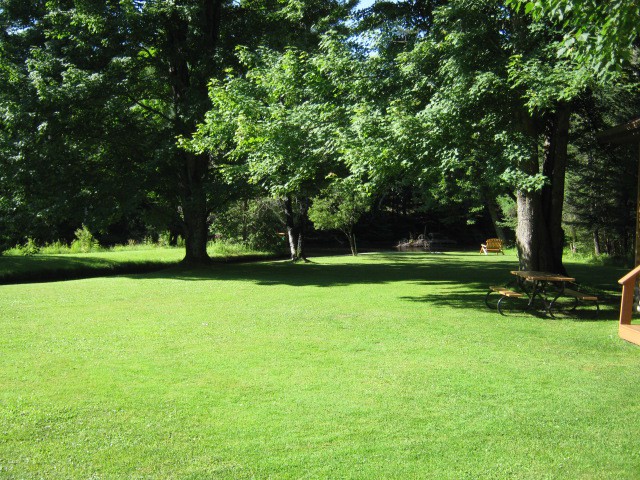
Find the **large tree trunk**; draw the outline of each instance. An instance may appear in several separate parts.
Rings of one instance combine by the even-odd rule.
[[[208,159],[206,155],[195,155],[184,152],[184,158],[185,168],[183,174],[185,178],[181,180],[181,198],[185,236],[185,257],[183,262],[193,264],[202,264],[207,263],[211,260],[207,253],[208,229],[208,208],[204,184],[208,167]]]
[[[208,236],[208,209],[205,185],[208,176],[209,160],[208,156],[177,151],[180,164],[178,177],[186,248],[184,263],[208,263],[210,259],[206,251]],[[188,62],[188,40],[189,26],[188,21],[180,16],[174,9],[169,15],[165,26],[168,50],[169,81],[171,86],[173,103],[174,129],[177,135],[189,136],[195,129],[196,123],[200,120],[194,112],[194,93],[200,98],[206,98],[207,88],[205,81],[197,81],[193,85]],[[221,0],[204,0],[202,13],[204,28],[201,43],[203,48],[213,53],[218,39],[221,11]]]
[[[565,177],[567,164],[567,155],[569,124],[570,111],[567,105],[561,104],[548,125],[547,139],[545,143],[545,155],[543,167],[543,173],[550,180],[550,184],[544,187],[542,193],[544,216],[549,234],[549,241],[551,249],[553,272],[567,274],[562,262],[565,235],[562,226],[563,207],[564,203]]]
[[[517,192],[517,204],[518,224],[516,233],[519,256],[519,265],[521,270],[546,271],[555,272],[556,268],[553,262],[552,247],[549,241],[549,233],[543,217],[543,211],[540,193],[521,190]]]
[[[539,193],[522,189],[517,192],[518,227],[516,232],[520,269],[543,271],[558,273],[566,273],[562,261],[563,234],[561,221],[564,195],[564,180],[566,168],[568,130],[569,122],[569,109],[563,106],[554,116],[550,124],[545,149],[544,173],[550,182]],[[540,172],[538,149],[536,143],[532,142],[530,157],[520,165],[524,173],[534,175]],[[534,139],[538,136],[533,119],[527,115],[523,115],[521,122],[522,130]]]

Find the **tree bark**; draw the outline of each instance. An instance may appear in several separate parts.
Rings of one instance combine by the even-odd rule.
[[[357,256],[357,252],[356,239],[355,235],[352,230],[346,229],[342,231],[348,239],[350,249],[352,256]]]
[[[209,167],[209,157],[203,154],[197,155],[177,150],[180,171],[178,177],[186,249],[184,263],[206,263],[210,261],[206,250],[208,238],[208,209],[205,185],[207,180]],[[200,98],[207,98],[207,82],[201,81],[193,85],[188,60],[189,56],[188,37],[190,25],[186,19],[180,17],[176,9],[167,16],[165,25],[167,45],[168,77],[172,92],[174,127],[176,134],[187,136],[192,133],[199,118],[194,113],[193,96],[194,92]],[[221,0],[205,0],[201,11],[204,28],[200,38],[203,49],[214,52],[218,40],[222,5]]]
[[[601,254],[601,248],[599,234],[598,228],[593,231],[594,251],[594,252],[596,256],[600,256]]]
[[[297,234],[295,226],[294,216],[292,202],[291,197],[286,197],[283,202],[283,206],[288,240],[290,251],[290,256],[292,261],[297,261]]]
[[[562,209],[562,202],[558,203],[560,194],[564,194],[564,176],[566,164],[566,144],[561,141],[562,133],[558,132],[559,141],[553,138],[549,139],[549,149],[558,150],[551,158],[545,157],[545,164],[549,178],[550,186],[546,187],[540,192],[523,189],[518,190],[516,195],[517,199],[518,224],[516,232],[520,270],[526,270],[547,271],[557,273],[566,273],[562,263],[562,249],[558,250],[558,244],[562,245],[561,227]],[[523,172],[530,175],[536,175],[540,170],[538,148],[536,140],[538,135],[534,119],[527,114],[523,114],[519,120],[522,131],[531,138],[530,156],[519,165]],[[559,122],[553,128],[568,128],[568,116],[566,121]],[[551,188],[551,194],[546,192],[545,188]],[[564,153],[564,158],[557,159]]]
[[[552,259],[552,272],[567,274],[562,262],[565,235],[562,226],[562,221],[564,200],[565,178],[567,163],[567,155],[570,111],[567,105],[561,104],[549,122],[545,147],[545,156],[543,166],[543,173],[549,180],[549,184],[544,187],[542,192],[543,212],[549,235],[549,241]]]
[[[547,271],[554,272],[555,268],[552,261],[551,247],[546,223],[543,218],[541,197],[540,193],[521,190],[517,192],[517,202],[518,224],[516,231],[520,270]]]
[[[185,254],[184,263],[197,264],[209,263],[210,259],[207,253],[208,229],[208,208],[204,184],[208,167],[208,159],[206,155],[195,155],[184,152],[184,169],[180,183],[181,187],[181,200],[185,238]]]

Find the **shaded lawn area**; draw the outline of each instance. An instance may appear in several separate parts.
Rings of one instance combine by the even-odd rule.
[[[64,280],[78,278],[86,278],[118,274],[129,274],[146,273],[159,270],[179,263],[184,257],[185,253],[184,248],[152,248],[146,250],[142,249],[132,250],[96,252],[83,254],[66,254],[52,255],[40,254],[32,256],[0,256],[0,284],[23,283]],[[273,257],[269,252],[243,252],[233,253],[210,250],[209,253],[214,261],[227,261],[239,258],[250,260]]]
[[[317,258],[311,265],[276,262],[216,266],[193,270],[174,268],[146,275],[0,287],[0,477],[35,478],[481,478],[637,478],[640,467],[640,422],[635,421],[640,409],[640,349],[617,338],[617,304],[606,305],[598,320],[548,319],[524,313],[503,318],[483,305],[487,285],[508,280],[516,258],[459,254],[432,255],[407,253]],[[585,284],[617,290],[615,282],[623,270],[575,264],[568,270]]]
[[[125,273],[163,268],[177,263],[184,258],[184,249],[154,249],[148,250],[125,252],[107,252],[80,254],[17,256],[0,256],[0,283],[12,283],[54,280],[65,278],[100,276],[120,272]]]

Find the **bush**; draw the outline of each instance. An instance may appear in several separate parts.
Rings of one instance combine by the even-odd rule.
[[[40,249],[33,238],[28,238],[26,242],[22,248],[22,254],[26,256],[34,255],[38,253]]]
[[[40,249],[36,242],[33,238],[28,238],[24,245],[17,245],[4,251],[2,254],[8,256],[30,256],[39,253]]]
[[[45,254],[68,254],[72,252],[69,246],[59,240],[58,240],[40,248],[40,253]]]
[[[358,180],[353,178],[336,180],[318,196],[314,198],[308,214],[316,229],[325,230],[338,230],[344,233],[348,240],[352,255],[357,255],[357,249],[354,228],[360,217],[370,208],[370,199],[366,191],[359,188],[360,184]]]
[[[98,251],[101,249],[99,243],[93,235],[85,225],[81,225],[83,226],[75,231],[75,236],[76,238],[72,241],[70,249],[72,253],[86,253]]]
[[[169,247],[171,244],[171,235],[169,231],[164,231],[159,234],[158,239],[157,245],[160,247]]]

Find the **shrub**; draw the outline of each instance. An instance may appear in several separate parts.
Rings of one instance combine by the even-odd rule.
[[[26,242],[22,248],[22,254],[26,256],[34,255],[38,253],[40,249],[39,248],[37,244],[33,238],[28,238]]]
[[[17,245],[4,251],[2,254],[9,256],[29,256],[34,255],[39,253],[40,249],[36,242],[33,238],[28,238],[24,245]]]
[[[164,231],[159,234],[158,239],[157,245],[160,247],[169,247],[171,244],[171,235],[169,231]]]
[[[40,248],[40,253],[45,254],[68,254],[72,252],[69,246],[59,240],[58,240]]]
[[[85,225],[82,225],[82,227],[76,230],[75,233],[76,238],[72,241],[70,249],[72,253],[88,253],[94,251],[99,251],[100,247],[99,243],[93,235]]]
[[[325,230],[338,230],[344,233],[348,240],[352,255],[357,255],[357,249],[354,228],[359,219],[370,207],[370,200],[368,194],[359,188],[359,182],[352,178],[336,180],[318,196],[314,198],[308,214],[316,229]]]
[[[9,256],[19,256],[23,255],[22,249],[22,245],[17,245],[15,246],[7,249],[2,252],[2,255]]]

